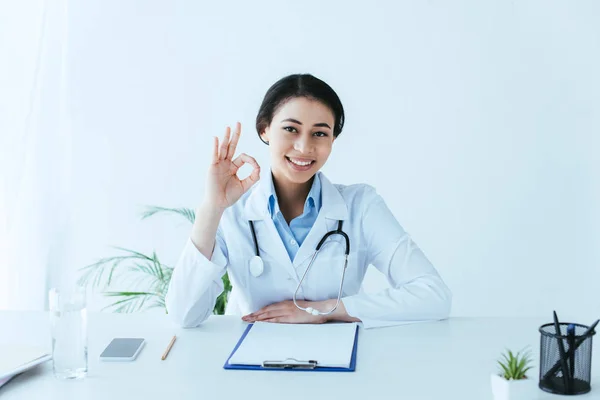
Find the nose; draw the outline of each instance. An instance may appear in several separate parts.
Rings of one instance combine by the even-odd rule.
[[[294,149],[300,153],[301,154],[309,154],[313,152],[313,146],[310,135],[299,135],[295,141],[294,144]]]

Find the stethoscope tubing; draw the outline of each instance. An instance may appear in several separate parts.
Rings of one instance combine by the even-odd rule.
[[[319,242],[311,258],[310,262],[301,279],[295,291],[292,299],[296,307],[301,310],[313,315],[331,315],[338,307],[341,299],[345,274],[347,267],[350,248],[350,243],[348,235],[342,230],[343,221],[339,220],[337,230],[327,232]],[[327,238],[336,234],[341,235],[345,240],[345,244],[344,265],[336,303],[333,308],[326,312],[321,312],[311,307],[304,308],[299,305],[296,298],[304,280],[312,266],[318,254],[325,242]],[[259,248],[253,221],[250,220],[249,222],[255,247],[255,251],[256,257],[260,258]],[[262,267],[260,272],[262,274]]]

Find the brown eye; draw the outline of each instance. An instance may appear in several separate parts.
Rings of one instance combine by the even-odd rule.
[[[288,126],[289,127],[284,127],[283,129],[287,131],[292,133],[297,132],[296,128]]]

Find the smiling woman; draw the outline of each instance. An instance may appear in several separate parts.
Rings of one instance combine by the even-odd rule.
[[[276,111],[271,124],[263,130],[260,136],[271,148],[271,164],[274,171],[285,174],[286,182],[306,181],[325,164],[331,152],[333,143],[336,137],[332,131],[333,119],[330,109],[320,101],[299,97],[288,101]],[[307,172],[314,171],[309,174],[298,174],[295,172]],[[280,168],[284,162],[288,168]]]
[[[254,186],[260,176],[260,167],[254,158],[243,153],[234,158],[242,127],[237,123],[232,136],[228,127],[221,142],[215,137],[212,163],[209,167],[205,199],[198,209],[191,235],[174,270],[166,298],[168,314],[183,326],[197,326],[210,315],[216,298],[223,290],[221,276],[228,270],[233,287],[229,307],[240,309],[246,322],[262,321],[288,323],[323,323],[329,321],[362,321],[365,327],[383,326],[416,321],[443,319],[450,315],[451,293],[435,269],[396,220],[374,188],[366,184],[334,185],[320,172],[344,126],[344,109],[338,96],[328,84],[310,74],[283,77],[267,91],[256,120],[256,129],[261,140],[269,146],[271,167],[261,184]],[[392,288],[375,294],[358,293],[368,265],[373,265],[386,277]],[[238,170],[247,163],[253,167],[252,173],[243,181],[236,176]]]

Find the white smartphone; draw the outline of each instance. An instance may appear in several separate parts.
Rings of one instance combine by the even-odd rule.
[[[136,359],[146,341],[142,338],[114,338],[106,347],[100,355],[100,361],[132,361]]]

